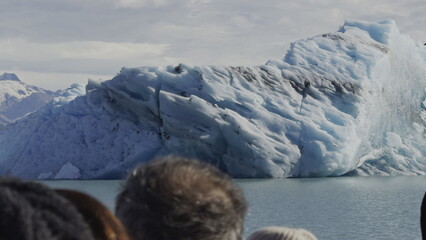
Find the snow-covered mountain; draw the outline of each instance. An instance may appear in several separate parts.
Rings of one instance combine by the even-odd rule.
[[[389,20],[376,23],[348,21],[336,32],[324,34],[293,43],[284,58],[253,67],[204,66],[196,67],[185,65],[161,67],[124,68],[114,79],[100,83],[89,82],[86,88],[87,95],[71,100],[55,100],[39,111],[13,123],[0,132],[0,173],[32,178],[119,178],[135,165],[161,155],[175,154],[198,158],[212,163],[236,177],[288,177],[313,176],[426,174],[426,146],[425,135],[426,113],[426,70],[425,66],[426,50],[422,44],[413,42],[409,37],[400,33],[394,22]]]
[[[34,86],[28,85],[23,82],[13,73],[5,73],[2,75],[0,75],[0,128],[1,128],[13,121],[29,113],[36,111],[52,99],[57,96],[55,92],[53,92]]]

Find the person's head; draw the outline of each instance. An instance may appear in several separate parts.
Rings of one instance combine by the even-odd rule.
[[[127,229],[130,236],[136,240],[166,240],[170,239],[181,240],[203,239],[208,240],[238,240],[242,238],[243,221],[246,210],[246,204],[242,193],[234,184],[231,178],[214,167],[207,163],[178,157],[167,157],[154,160],[133,170],[128,177],[123,190],[118,196],[116,206],[116,213]]]
[[[39,240],[94,240],[93,236],[88,225],[74,206],[68,201],[51,189],[41,184],[33,182],[26,182],[15,179],[8,178],[0,179],[0,239]]]
[[[317,240],[317,238],[310,232],[304,229],[299,228],[295,228],[277,227],[273,226],[271,227],[265,227],[257,230],[250,235],[247,239],[248,240]]]
[[[426,240],[426,193],[425,193],[422,201],[421,208],[421,220],[420,218],[421,227],[422,239],[425,240]]]
[[[57,188],[56,192],[60,195],[65,198],[72,203],[83,217],[86,223],[88,224],[95,239],[96,240],[130,240],[126,232],[124,227],[111,211],[107,209],[104,205],[94,198],[84,193],[72,190],[58,189]]]

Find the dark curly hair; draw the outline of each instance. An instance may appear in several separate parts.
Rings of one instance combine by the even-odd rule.
[[[178,157],[166,157],[154,160],[133,170],[129,176],[122,191],[117,197],[116,208],[116,213],[127,229],[132,239],[155,240],[190,240],[194,239],[215,240],[242,240],[243,221],[246,210],[246,204],[242,193],[229,176],[207,163]]]
[[[37,182],[29,182],[11,178],[0,178],[0,239],[39,240],[94,240],[90,227],[72,203],[62,197],[53,190]]]

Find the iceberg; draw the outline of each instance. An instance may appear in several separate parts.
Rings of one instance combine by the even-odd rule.
[[[351,175],[417,175],[426,173],[426,143],[425,138],[426,114],[425,47],[400,33],[394,21],[388,20],[374,23],[347,20],[337,32],[323,34],[293,42],[282,60],[271,60],[260,66],[192,66],[181,64],[177,66],[124,68],[113,79],[102,82],[88,81],[85,95],[71,100],[53,101],[38,111],[9,125],[0,132],[0,173],[27,178],[51,178],[112,179],[121,178],[134,166],[157,157],[171,154],[200,159],[210,163],[237,178],[317,177]]]

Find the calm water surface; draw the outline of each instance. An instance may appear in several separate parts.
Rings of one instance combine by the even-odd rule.
[[[422,176],[414,177],[355,177],[333,178],[301,179],[243,180],[237,180],[238,185],[243,189],[249,204],[249,210],[246,219],[245,236],[259,227],[274,225],[305,228],[311,231],[320,239],[340,240],[345,239],[405,239],[410,240],[421,239],[419,223],[421,201],[426,188],[426,177]],[[121,185],[122,181],[44,181],[50,186],[57,188],[66,188],[75,189],[86,192],[98,198],[110,208],[114,209],[114,200]]]

